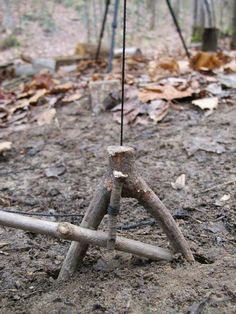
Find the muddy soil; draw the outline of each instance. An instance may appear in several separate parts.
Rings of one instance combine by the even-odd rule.
[[[182,112],[173,108],[160,124],[147,126],[125,127],[125,144],[135,147],[139,169],[145,179],[170,210],[191,246],[197,260],[192,266],[178,257],[171,263],[158,263],[117,252],[111,257],[112,271],[108,271],[101,262],[106,250],[90,247],[82,266],[78,270],[71,281],[60,285],[56,279],[65,255],[69,247],[69,242],[8,228],[0,227],[0,313],[172,313],[236,313],[236,264],[235,255],[236,217],[235,213],[236,155],[236,108],[222,105],[209,117],[186,103]],[[95,116],[78,104],[72,104],[58,109],[58,122],[50,127],[31,125],[29,129],[10,134],[7,139],[13,142],[13,150],[0,159],[0,206],[12,210],[53,213],[74,213],[83,214],[87,208],[97,184],[105,171],[107,162],[106,146],[119,144],[119,127],[112,119],[112,114],[108,112]],[[157,223],[119,232],[124,236],[165,247],[170,246]],[[131,224],[152,218],[135,200],[123,199],[119,225]],[[187,154],[187,148],[192,148],[199,138],[208,143],[212,151],[212,141],[220,147],[216,152],[200,150]],[[181,173],[186,175],[186,186],[181,190],[175,190],[171,185]],[[63,173],[57,177],[46,177],[46,170],[54,166],[64,167]],[[80,224],[80,217],[65,219],[76,224]],[[106,218],[100,228],[106,230]]]

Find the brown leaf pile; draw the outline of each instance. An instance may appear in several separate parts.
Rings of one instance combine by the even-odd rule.
[[[131,98],[125,103],[124,112],[124,124],[129,124],[134,126],[138,124],[148,124],[148,118],[154,122],[157,123],[161,121],[167,114],[169,109],[170,104],[162,100],[156,100],[152,102],[149,104],[143,104],[137,99],[139,98]],[[114,108],[113,111],[115,111],[113,115],[113,118],[116,122],[121,123],[121,119],[120,104],[119,106]]]
[[[221,53],[214,53],[204,52],[200,51],[202,52],[198,52],[195,56],[191,58],[190,62],[190,66],[195,70],[201,70],[205,71],[212,70],[219,68],[225,64],[228,60],[228,58]]]

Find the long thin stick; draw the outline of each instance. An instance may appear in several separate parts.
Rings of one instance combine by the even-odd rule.
[[[29,231],[35,233],[39,233],[52,236],[58,238],[76,241],[83,241],[90,244],[102,247],[106,247],[108,238],[107,233],[99,231],[92,230],[85,228],[79,227],[69,223],[59,223],[28,217],[23,216],[15,214],[7,213],[0,210],[0,225],[24,230]],[[169,250],[163,249],[158,247],[122,237],[117,237],[115,245],[115,249],[155,260],[167,260],[169,261],[173,258]]]

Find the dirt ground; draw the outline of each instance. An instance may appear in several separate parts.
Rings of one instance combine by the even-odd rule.
[[[158,263],[133,257],[127,254],[119,253],[112,257],[113,270],[109,271],[101,266],[101,258],[106,253],[104,249],[90,248],[84,262],[71,281],[64,284],[57,283],[56,278],[70,243],[27,232],[0,227],[0,241],[7,244],[0,249],[0,313],[7,313],[236,313],[235,287],[236,283],[235,236],[236,225],[235,204],[235,173],[236,107],[221,105],[215,113],[207,117],[191,105],[185,103],[183,112],[173,108],[160,125],[125,127],[125,144],[135,147],[137,156],[137,163],[143,176],[172,213],[190,244],[197,261],[192,265],[177,259],[171,263]],[[119,127],[112,119],[112,114],[108,112],[95,116],[81,103],[63,107],[58,110],[58,123],[47,127],[40,127],[33,125],[30,129],[9,135],[9,140],[14,143],[14,149],[1,159],[0,165],[1,177],[1,202],[10,205],[10,209],[54,213],[84,213],[90,201],[95,188],[106,168],[107,160],[106,146],[119,144]],[[157,224],[120,232],[125,236],[166,247],[168,244]],[[125,199],[122,204],[122,210],[119,219],[119,224],[135,223],[145,219],[150,219],[146,211],[138,205],[136,201]],[[186,148],[198,138],[214,140],[223,148],[223,152],[218,154],[199,150],[188,157]],[[66,171],[57,178],[48,178],[45,174],[45,169],[57,165],[64,165]],[[183,190],[175,191],[171,185],[181,173],[186,175],[186,185]],[[79,218],[72,218],[66,220],[78,224]],[[102,229],[106,229],[106,222],[102,223]]]

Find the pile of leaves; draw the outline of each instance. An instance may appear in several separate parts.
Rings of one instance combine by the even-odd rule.
[[[45,71],[35,76],[28,82],[19,84],[18,88],[15,88],[11,91],[1,88],[0,91],[0,127],[6,127],[10,125],[18,126],[18,125],[36,121],[39,125],[50,124],[56,113],[55,105],[60,104],[66,104],[80,99],[82,95],[77,85],[70,81],[64,81],[53,78],[50,73]]]
[[[191,101],[193,105],[210,114],[215,110],[222,101],[234,104],[235,100],[236,78],[236,53],[231,51],[227,53],[215,53],[197,52],[190,60],[173,58],[148,59],[141,54],[131,56],[126,59],[126,81],[127,87],[124,122],[133,125],[138,123],[145,124],[152,122],[159,123],[167,114],[171,107],[183,111],[185,106],[178,106],[177,104]],[[0,128],[5,128],[11,126],[17,130],[29,123],[36,123],[41,126],[52,122],[56,115],[56,106],[78,101],[89,92],[88,86],[91,81],[99,81],[103,82],[108,80],[121,79],[121,59],[115,59],[112,73],[106,74],[106,61],[82,60],[72,73],[61,73],[51,74],[47,71],[43,71],[33,77],[16,85],[13,80],[13,88],[11,80],[0,87]],[[120,123],[120,103],[112,108],[114,120]]]
[[[185,110],[183,105],[187,101],[192,103],[192,105],[206,111],[206,115],[211,115],[221,102],[235,103],[236,75],[236,52],[231,52],[227,54],[219,53],[198,52],[192,57],[190,61],[184,60],[178,60],[171,58],[160,59],[159,61],[151,60],[146,63],[146,75],[142,75],[133,79],[132,83],[129,83],[130,79],[129,66],[128,69],[128,77],[127,84],[132,86],[132,95],[125,104],[124,116],[124,122],[135,126],[137,123],[146,124],[150,121],[155,123],[159,122],[167,115],[170,108],[174,108],[178,110]],[[114,110],[114,121],[120,122],[119,104]],[[176,105],[181,104],[181,106]]]

